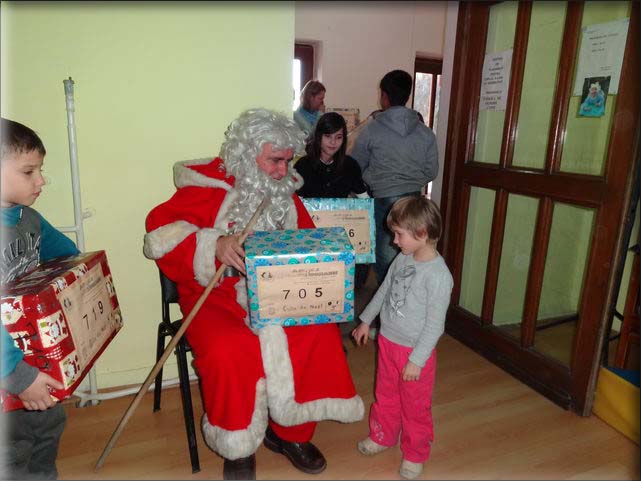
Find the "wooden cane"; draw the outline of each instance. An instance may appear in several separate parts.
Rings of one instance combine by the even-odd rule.
[[[182,323],[181,327],[172,338],[161,357],[152,369],[135,397],[126,411],[102,453],[94,469],[96,471],[101,468],[128,421],[139,404],[150,385],[177,344],[215,285],[221,277],[223,272],[227,266],[223,263],[219,268],[194,306]],[[239,244],[242,245],[256,222],[260,214],[269,202],[269,199],[264,199],[259,206],[240,235]]]

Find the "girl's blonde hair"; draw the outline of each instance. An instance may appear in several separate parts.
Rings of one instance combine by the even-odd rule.
[[[397,227],[405,229],[409,232],[416,238],[427,235],[431,242],[436,243],[441,236],[442,224],[442,219],[438,205],[433,201],[421,195],[404,197],[395,202],[387,216],[387,224],[389,228]]]

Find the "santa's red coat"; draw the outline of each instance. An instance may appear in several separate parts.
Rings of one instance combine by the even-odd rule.
[[[212,291],[187,329],[186,335],[194,353],[194,366],[200,378],[206,414],[203,418],[203,434],[209,446],[228,460],[248,456],[255,451],[262,441],[269,418],[279,434],[292,441],[307,441],[313,432],[314,422],[327,419],[350,422],[362,419],[364,411],[362,400],[356,393],[343,350],[340,332],[336,324],[291,327],[269,326],[260,330],[257,335],[248,328],[245,278],[228,277]],[[147,217],[144,251],[147,257],[155,260],[165,275],[177,284],[183,316],[188,314],[220,265],[215,256],[216,240],[229,232],[228,210],[234,195],[234,178],[227,175],[222,158],[180,162],[174,166],[174,178],[177,190],[170,199],[154,208]],[[285,228],[313,228],[314,224],[299,198],[294,194]]]

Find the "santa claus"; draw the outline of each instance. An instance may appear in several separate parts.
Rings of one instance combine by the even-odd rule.
[[[222,262],[227,265],[226,275],[213,290],[185,332],[194,353],[194,366],[200,378],[205,411],[202,421],[203,435],[209,447],[224,458],[224,479],[255,479],[255,452],[262,441],[268,449],[284,454],[300,471],[316,474],[325,470],[326,461],[321,452],[310,442],[318,420],[353,422],[362,419],[364,412],[362,400],[356,393],[342,346],[340,331],[336,324],[291,327],[269,326],[254,332],[249,326],[243,249],[239,242],[240,233],[264,198],[270,201],[256,223],[255,230],[314,228],[314,223],[295,192],[304,182],[289,166],[294,154],[303,151],[304,135],[288,117],[270,110],[256,109],[246,111],[230,124],[218,158],[178,162],[174,167],[175,194],[150,212],[146,220],[144,255],[156,261],[163,273],[177,284],[182,313],[188,314]]]

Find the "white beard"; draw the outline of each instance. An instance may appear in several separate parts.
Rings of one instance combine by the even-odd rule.
[[[243,230],[262,201],[266,198],[270,201],[261,214],[253,229],[257,231],[271,231],[286,228],[287,220],[292,204],[292,195],[301,184],[296,182],[290,173],[278,182],[259,170],[255,169],[250,175],[245,175],[241,178],[236,178],[235,187],[237,198],[229,213],[229,220],[235,223],[232,230],[235,234]]]

